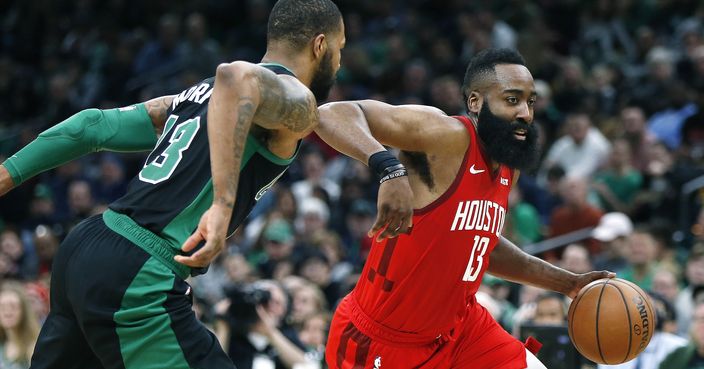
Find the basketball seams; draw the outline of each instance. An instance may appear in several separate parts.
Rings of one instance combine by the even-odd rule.
[[[578,307],[578,305],[582,298],[584,296],[592,289],[600,285],[600,283],[596,283],[578,295],[575,299],[571,304],[571,306],[574,305],[574,308],[572,309],[571,318],[569,318],[568,333],[570,337],[574,337],[573,328],[574,316]],[[580,353],[582,351],[577,343],[575,339],[571,340]]]
[[[630,310],[627,302],[625,296],[621,290],[620,287],[615,284],[610,284],[618,291],[621,296],[624,303],[624,307],[625,307],[628,319],[628,326],[629,338],[628,349],[624,359],[623,362],[624,362],[629,358],[632,342],[632,322],[630,314]]]
[[[599,295],[597,302],[596,312],[595,325],[596,339],[597,347],[599,354],[601,358],[604,363],[608,364],[604,357],[603,353],[601,349],[601,345],[599,337],[599,318],[601,301],[605,288],[608,283],[608,279],[602,284],[602,288]]]

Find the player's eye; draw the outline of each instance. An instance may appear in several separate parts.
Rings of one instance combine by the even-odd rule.
[[[536,99],[532,98],[534,99],[529,99],[528,101],[528,105],[532,107],[536,103]]]
[[[510,104],[516,104],[518,103],[518,99],[514,96],[510,96],[506,98],[506,101]]]

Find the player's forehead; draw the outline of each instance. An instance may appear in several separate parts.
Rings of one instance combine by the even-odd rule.
[[[494,92],[501,93],[509,92],[516,93],[516,92],[527,95],[537,95],[533,77],[528,68],[522,65],[514,64],[500,64],[495,66],[495,83],[491,85]]]

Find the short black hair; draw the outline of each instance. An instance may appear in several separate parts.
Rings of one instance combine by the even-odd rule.
[[[481,51],[474,56],[470,61],[467,67],[462,88],[465,105],[469,96],[470,91],[475,90],[480,81],[486,78],[495,76],[495,66],[502,64],[515,64],[525,66],[525,61],[521,54],[516,50],[505,48],[489,48]]]
[[[302,48],[313,38],[319,34],[328,34],[339,30],[342,16],[337,6],[331,0],[279,0],[274,6],[269,17],[267,35],[267,42],[276,41],[286,41],[294,48]]]

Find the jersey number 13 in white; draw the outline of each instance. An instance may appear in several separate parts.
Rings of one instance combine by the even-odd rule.
[[[474,238],[474,244],[472,248],[469,261],[462,280],[472,282],[476,280],[482,268],[483,262],[483,258],[487,250],[490,239],[487,237],[481,237],[477,235]]]

